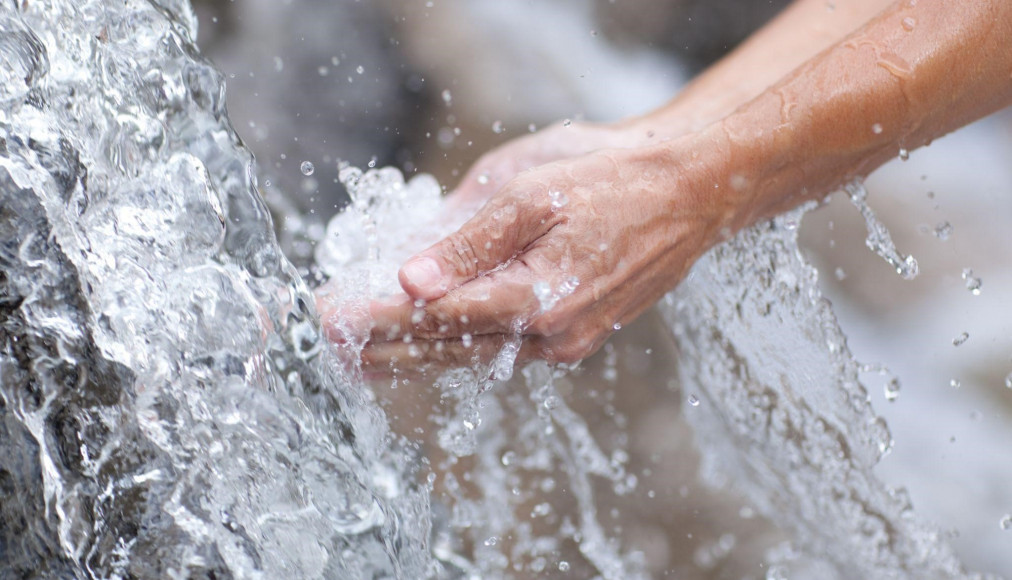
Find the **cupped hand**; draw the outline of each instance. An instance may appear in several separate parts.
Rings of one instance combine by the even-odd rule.
[[[714,190],[713,168],[699,160],[698,143],[676,143],[650,147],[604,150],[539,166],[508,181],[460,230],[408,260],[398,274],[406,294],[370,305],[374,328],[362,359],[366,365],[382,369],[386,365],[463,364],[493,352],[512,336],[524,335],[521,357],[571,363],[583,359],[599,348],[610,334],[639,315],[680,281],[694,261],[739,222],[740,197]]]
[[[629,123],[604,124],[569,121],[557,123],[536,132],[512,140],[486,153],[474,163],[448,198],[449,203],[476,209],[508,182],[523,171],[558,160],[584,155],[601,149],[624,148],[640,144],[643,139],[641,133]]]

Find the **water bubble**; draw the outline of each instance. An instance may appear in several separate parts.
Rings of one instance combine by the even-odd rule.
[[[883,131],[883,127],[880,123],[876,123],[872,125],[872,132],[877,135],[882,133]]]
[[[1001,530],[1007,530],[1012,529],[1012,514],[1006,514],[1001,518],[999,522],[999,526]]]
[[[899,158],[903,161],[907,161],[909,158],[909,152],[908,150],[904,148],[900,148],[899,151]]]
[[[957,389],[961,388],[961,382],[958,378],[954,378],[950,380],[950,387]]]
[[[939,239],[943,241],[947,241],[953,232],[953,226],[947,221],[943,221],[935,226],[933,233]]]
[[[488,547],[491,547],[497,545],[499,539],[495,536],[491,536],[484,541],[484,545]]]
[[[618,322],[617,322],[612,325],[612,329],[615,331],[617,331],[621,330],[622,326],[622,324]]]
[[[507,466],[511,465],[516,459],[516,453],[512,451],[505,451],[501,457],[501,461],[502,465]]]
[[[450,106],[452,102],[452,95],[449,89],[444,89],[441,94],[441,97],[446,106]]]
[[[694,394],[690,394],[688,398],[688,403],[693,407],[698,407],[700,403],[700,401],[696,395]]]
[[[324,77],[326,77],[329,73],[329,68],[326,66],[319,66],[317,70],[319,76]]]
[[[561,561],[558,563],[558,567],[559,571],[566,572],[570,570],[570,564],[566,561]]]
[[[497,120],[492,123],[492,129],[495,134],[501,134],[505,130],[502,121]]]
[[[917,22],[915,18],[911,17],[907,17],[902,20],[902,27],[908,31],[912,31],[916,26]]]
[[[488,184],[489,182],[489,177],[488,172],[480,174],[477,178],[477,182],[482,185]]]
[[[461,337],[462,344],[466,348],[470,348],[473,343],[473,339],[472,335],[468,333],[464,333]]]
[[[364,67],[361,65],[360,65],[355,68],[357,74],[362,75],[364,72]]]
[[[563,126],[565,127],[569,127],[572,125],[572,121],[569,119],[565,119],[563,122]]]
[[[313,163],[309,161],[303,161],[300,166],[300,169],[303,175],[307,176],[311,176],[315,171],[315,167]]]
[[[837,280],[842,281],[846,278],[846,274],[842,267],[837,267],[835,270],[834,274]]]
[[[532,133],[536,132],[537,131],[537,127],[536,124],[532,123],[531,122],[528,126],[528,131]]]
[[[969,336],[968,332],[963,332],[952,340],[952,344],[957,347],[962,345],[968,340]]]
[[[1006,376],[1005,380],[1005,384],[1007,388],[1012,389],[1012,373],[1010,373]]]

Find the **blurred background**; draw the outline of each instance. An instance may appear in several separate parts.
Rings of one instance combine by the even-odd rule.
[[[194,0],[200,19],[200,47],[227,75],[228,105],[234,125],[258,159],[260,186],[277,214],[283,240],[289,218],[321,224],[348,201],[337,179],[338,163],[394,165],[409,173],[425,170],[449,188],[479,155],[498,144],[561,119],[613,120],[645,111],[670,99],[688,79],[724,54],[788,3],[784,0],[548,0],[517,2],[497,0]],[[877,411],[888,419],[897,445],[878,470],[886,484],[908,488],[917,513],[947,533],[970,568],[1012,576],[1012,524],[1001,523],[1012,510],[1012,168],[1012,116],[997,114],[879,170],[867,181],[871,204],[891,231],[898,249],[919,259],[921,276],[909,283],[864,247],[864,220],[841,194],[807,217],[802,230],[803,246],[821,272],[824,291],[834,304],[855,355],[863,362],[886,364],[902,383],[897,398],[886,400],[886,376],[871,371],[864,377]],[[623,417],[632,470],[640,474],[640,494],[601,500],[620,509],[601,519],[626,548],[642,551],[655,578],[765,578],[767,553],[785,539],[730,492],[707,489],[696,481],[698,454],[682,415],[685,398],[673,378],[675,361],[669,338],[656,320],[642,320],[618,333],[606,348],[585,365],[569,401],[607,441],[617,415]],[[401,406],[390,413],[405,434],[428,411],[404,412]],[[305,160],[315,165],[311,176],[299,169]]]

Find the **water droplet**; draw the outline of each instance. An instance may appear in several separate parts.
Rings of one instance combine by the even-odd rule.
[[[516,459],[516,453],[512,451],[506,451],[501,457],[501,461],[502,465],[507,466],[511,465]]]
[[[884,393],[886,400],[890,402],[895,401],[898,397],[901,389],[901,385],[898,378],[894,377],[885,383],[884,388]]]
[[[974,296],[980,295],[981,291],[982,281],[980,278],[974,277],[972,269],[967,268],[962,271],[962,277],[965,282],[966,287]]]
[[[477,182],[482,185],[486,185],[489,181],[489,177],[488,173],[481,173],[477,178]]]
[[[912,31],[916,26],[917,22],[915,18],[911,17],[907,17],[902,20],[902,27],[908,31]]]
[[[545,502],[535,506],[532,510],[531,517],[542,517],[547,515],[551,513],[552,509],[550,503]]]
[[[497,545],[499,539],[495,536],[491,536],[484,541],[484,545],[488,547],[491,547]]]
[[[472,334],[466,333],[461,336],[462,345],[466,348],[470,348],[473,343],[473,339]]]
[[[546,409],[550,411],[558,408],[561,402],[559,398],[553,395],[548,397],[544,400],[543,405]]]
[[[944,221],[936,225],[933,232],[936,237],[941,240],[944,241],[948,240],[952,233],[954,228],[948,221]]]
[[[357,74],[362,75],[364,72],[364,67],[361,65],[360,65],[356,67],[356,72]]]
[[[900,148],[899,151],[899,158],[903,161],[907,161],[909,158],[909,152],[908,150],[904,148]]]
[[[1005,380],[1005,384],[1007,388],[1012,389],[1012,373],[1010,373],[1006,376]]]
[[[377,156],[373,156],[367,164],[368,168],[375,168],[378,162]]]
[[[1012,514],[1006,514],[1001,518],[999,522],[999,526],[1001,530],[1007,530],[1012,529]]]
[[[551,207],[553,210],[557,210],[565,206],[569,203],[569,199],[563,192],[557,191],[550,191],[549,195],[551,202]]]
[[[318,71],[319,76],[324,77],[328,75],[329,73],[329,68],[325,66],[321,66],[319,67],[317,73]]]
[[[688,402],[691,406],[695,407],[699,407],[700,401],[696,395],[694,394],[690,394],[688,398]]]
[[[846,274],[842,267],[837,267],[834,273],[837,280],[842,281],[846,278]]]
[[[537,131],[537,127],[536,124],[532,123],[531,122],[528,126],[528,128],[529,132],[533,133]]]
[[[952,344],[957,347],[963,345],[968,339],[970,335],[966,332],[962,332],[960,335],[953,339]]]
[[[572,121],[570,119],[566,119],[563,121],[563,125],[564,127],[568,127],[572,125]]]
[[[612,325],[613,330],[617,331],[621,330],[622,326],[622,324],[618,322],[617,322]]]
[[[501,134],[505,130],[502,121],[497,120],[492,123],[492,129],[495,134]]]
[[[452,96],[451,92],[447,89],[446,89],[441,92],[441,97],[444,103],[448,106],[450,106],[452,102]]]
[[[303,161],[300,166],[300,169],[303,175],[307,176],[311,176],[315,171],[315,167],[313,163],[309,161]]]
[[[953,388],[957,389],[961,388],[961,381],[958,379],[955,378],[951,379],[949,385]]]
[[[558,567],[559,571],[566,572],[570,570],[570,564],[566,561],[561,561],[558,563]]]
[[[883,127],[880,123],[876,123],[872,125],[872,132],[877,135],[882,133],[883,131]]]

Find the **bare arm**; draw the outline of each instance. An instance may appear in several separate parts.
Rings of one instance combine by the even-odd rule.
[[[367,363],[381,366],[394,359],[468,360],[469,346],[454,338],[473,334],[473,345],[498,345],[502,335],[520,331],[528,336],[521,354],[565,362],[581,359],[596,350],[619,323],[626,324],[676,285],[699,256],[730,232],[824,194],[847,180],[867,174],[905,148],[911,150],[1012,102],[1012,3],[1007,0],[904,0],[894,3],[852,33],[808,59],[739,107],[731,96],[712,95],[712,116],[731,106],[733,111],[697,131],[647,145],[608,149],[539,166],[512,179],[459,231],[409,260],[399,273],[406,293],[401,304],[374,305],[374,343],[362,354]],[[774,73],[757,71],[764,59],[745,48],[720,64],[726,72],[702,77],[681,100],[657,114],[669,113],[692,98],[702,107],[710,91],[721,92],[735,77],[729,72],[743,66],[748,93]],[[563,281],[574,291],[545,312],[531,290],[537,282],[557,288]],[[386,342],[394,325],[417,338],[411,355],[402,342]],[[750,43],[754,50],[789,52],[792,40],[781,43],[772,37],[764,43]],[[420,323],[412,305],[415,299],[427,300]],[[567,204],[554,203],[564,193]]]

